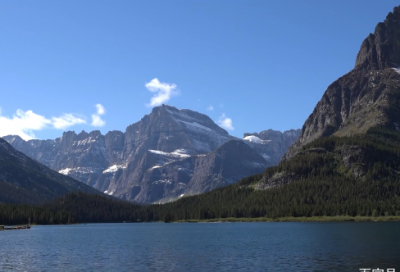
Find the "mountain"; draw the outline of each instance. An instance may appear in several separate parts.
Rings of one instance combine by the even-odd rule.
[[[277,165],[281,159],[285,154],[290,146],[297,140],[301,132],[301,129],[294,129],[282,132],[269,129],[270,130],[265,130],[259,133],[244,133],[243,139],[246,143],[259,153],[268,162],[272,165]]]
[[[386,18],[385,22],[377,24],[374,34],[370,34],[363,42],[357,56],[354,69],[331,84],[327,89],[313,111],[304,124],[300,136],[288,150],[278,167],[267,169],[261,179],[252,184],[253,188],[264,189],[279,187],[295,181],[311,179],[335,179],[348,180],[348,184],[363,181],[365,186],[369,183],[373,184],[378,183],[379,188],[387,186],[387,190],[393,190],[389,192],[380,192],[389,195],[395,191],[392,183],[399,182],[400,156],[400,151],[398,147],[400,143],[400,73],[399,67],[400,59],[400,7],[396,7]]]
[[[400,109],[398,105],[400,101],[399,88],[400,44],[400,10],[397,6],[387,17],[385,21],[376,26],[374,34],[370,34],[363,42],[357,56],[354,69],[334,82],[329,86],[302,128],[301,135],[285,155],[284,160],[288,160],[298,152],[301,147],[321,137],[336,136],[350,136],[358,134],[365,134],[370,128],[378,126],[386,127],[396,130],[400,130]]]
[[[153,108],[150,114],[145,116],[138,122],[127,127],[125,132],[111,131],[104,135],[97,131],[86,133],[64,132],[63,136],[54,140],[33,140],[25,141],[17,136],[8,136],[4,137],[12,146],[54,170],[79,180],[105,193],[127,200],[143,203],[161,203],[173,200],[184,196],[202,193],[237,181],[246,176],[262,172],[266,167],[274,165],[279,161],[289,145],[295,141],[296,132],[279,132],[267,131],[259,134],[263,140],[258,143],[251,142],[249,138],[239,139],[232,136],[213,122],[208,116],[189,110],[182,110],[166,105]]]
[[[181,160],[176,160],[161,166],[154,166],[144,173],[143,181],[149,184],[143,187],[139,195],[144,197],[138,198],[144,202],[153,202],[164,203],[186,195],[193,195],[203,193],[224,186],[234,183],[244,177],[257,173],[261,173],[267,166],[267,164],[262,156],[261,156],[242,141],[238,140],[231,140],[209,153],[202,155],[186,157]],[[167,157],[171,154],[159,154]],[[155,158],[160,160],[160,155]]]
[[[65,194],[69,192],[85,192],[95,194],[100,194],[98,191],[82,183],[71,178],[58,173],[41,164],[22,153],[16,150],[4,140],[0,138],[0,203],[19,203],[36,204]]]

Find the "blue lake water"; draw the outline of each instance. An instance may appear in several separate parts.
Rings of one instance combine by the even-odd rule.
[[[98,224],[55,226],[34,226],[29,230],[7,231],[0,232],[0,271],[360,271],[359,268],[383,269],[394,268],[400,272],[400,222],[351,222],[347,223],[231,223],[197,224],[193,223],[179,224],[150,223],[130,224]]]

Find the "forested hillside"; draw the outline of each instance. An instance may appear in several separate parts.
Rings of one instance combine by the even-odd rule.
[[[235,184],[200,195],[183,198],[170,204],[142,206],[98,196],[79,193],[71,193],[64,197],[40,206],[3,205],[0,210],[0,223],[23,223],[30,217],[34,223],[43,224],[47,223],[102,222],[120,222],[124,221],[139,222],[189,220],[234,217],[266,217],[271,218],[293,216],[334,216],[338,215],[361,216],[379,216],[400,215],[400,180],[398,171],[400,170],[400,132],[382,128],[373,128],[365,135],[350,137],[337,137],[321,138],[304,146],[298,154],[288,162],[283,162],[278,166],[267,169],[264,173],[246,178]],[[273,177],[283,177],[288,174],[295,181],[280,187],[262,188],[263,182]],[[344,156],[343,149],[347,152]]]

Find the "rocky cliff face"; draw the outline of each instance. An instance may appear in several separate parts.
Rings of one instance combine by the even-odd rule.
[[[147,152],[143,161],[146,161],[144,173],[140,183],[135,183],[132,188],[131,195],[138,193],[135,199],[141,202],[150,203],[154,202],[159,203],[165,203],[185,196],[203,193],[236,182],[242,178],[255,173],[260,173],[268,166],[263,157],[240,140],[231,140],[221,146],[212,152],[206,154],[190,156],[185,156],[184,153],[162,153],[153,151]],[[118,195],[119,190],[125,190],[117,182],[110,186]],[[170,160],[172,156],[182,156],[182,158]],[[159,165],[160,160],[169,162]]]
[[[384,22],[377,25],[374,34],[370,34],[364,41],[358,54],[354,69],[331,84],[328,88],[303,126],[300,137],[288,151],[283,160],[286,161],[291,158],[306,144],[320,137],[334,136],[347,136],[365,133],[370,128],[379,125],[396,129],[400,128],[400,119],[398,106],[400,101],[399,97],[400,79],[399,71],[400,61],[400,8],[396,7],[393,12],[389,14]]]
[[[15,149],[3,139],[0,139],[0,203],[23,203],[36,204],[55,197],[63,195],[69,192],[78,191],[99,194],[101,193],[91,187],[71,178],[56,172],[41,164]]]
[[[388,14],[385,21],[378,23],[373,34],[370,34],[363,42],[356,59],[355,69],[376,70],[383,70],[387,68],[400,67],[400,20],[399,22],[400,14],[400,7],[395,7],[393,11]]]
[[[226,131],[215,124],[208,116],[189,110],[179,110],[166,104],[153,109],[151,114],[145,116],[138,122],[127,127],[125,133],[118,131],[110,131],[104,136],[98,131],[75,133],[66,131],[62,137],[54,140],[35,140],[25,141],[16,135],[3,137],[12,145],[29,156],[62,173],[77,179],[105,193],[124,199],[143,203],[164,202],[176,199],[183,196],[202,193],[237,181],[249,175],[260,173],[267,167],[277,163],[290,144],[294,142],[297,134],[266,131],[259,134],[260,139],[266,139],[261,143],[255,143],[230,136]]]

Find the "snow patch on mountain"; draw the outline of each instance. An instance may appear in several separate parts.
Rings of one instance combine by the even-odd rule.
[[[174,108],[177,110],[173,110],[169,108],[165,109],[170,113],[172,118],[176,121],[182,121],[182,119],[186,121],[187,122],[194,122],[198,120],[194,118],[185,113],[183,110],[181,110]]]
[[[89,137],[86,139],[78,141],[74,141],[73,145],[78,145],[76,146],[85,145],[91,143],[93,143],[97,141],[96,139],[92,139],[92,137]]]
[[[247,165],[253,168],[259,168],[264,169],[266,166],[266,164],[255,162],[247,161],[249,162],[246,162]]]
[[[209,128],[205,126],[201,125],[196,122],[192,122],[190,123],[185,121],[179,120],[177,120],[177,121],[185,124],[188,129],[193,130],[196,132],[200,131],[198,130],[203,130],[211,132],[212,130]]]
[[[250,136],[244,137],[244,140],[255,143],[257,143],[261,144],[262,142],[262,141],[259,137],[252,135]]]
[[[124,169],[127,168],[127,165],[113,165],[111,166],[102,172],[103,173],[112,173],[116,172],[120,169]]]
[[[247,136],[242,139],[244,140],[252,143],[263,144],[270,142],[272,141],[270,140],[263,140],[258,137],[254,135],[249,135],[251,136]]]
[[[152,167],[148,168],[147,172],[148,171],[151,171],[155,169],[163,167],[169,164],[186,158],[191,157],[193,152],[191,150],[183,149],[178,149],[172,152],[166,152],[158,150],[153,150],[149,149],[148,151],[153,154],[160,155],[160,157],[158,157],[157,161]]]
[[[78,173],[87,174],[92,173],[94,172],[92,168],[90,167],[79,167],[75,168],[68,168],[62,169],[58,171],[59,173],[64,175],[68,175],[72,173]]]
[[[164,165],[156,165],[148,169],[151,170],[156,169],[159,168],[160,168]]]
[[[263,153],[261,154],[263,158],[267,161],[268,161],[272,158],[270,156],[265,153]]]
[[[230,140],[231,137],[228,135],[226,136],[214,130],[212,126],[209,125],[216,125],[213,122],[205,116],[204,118],[207,118],[202,121],[202,117],[193,117],[184,112],[186,110],[178,110],[174,108],[167,108],[166,111],[170,113],[173,120],[179,124],[183,124],[186,129],[196,134],[200,134],[204,135],[218,146],[219,146],[226,142]],[[199,151],[207,153],[212,151],[207,143],[206,145],[203,139],[203,142],[197,141],[197,143],[194,143],[194,147]],[[205,139],[204,136],[200,138]]]
[[[168,179],[161,179],[163,180],[158,180],[151,183],[154,184],[159,184],[164,183],[169,184],[173,183]]]
[[[59,173],[64,175],[68,175],[69,173],[72,169],[70,168],[66,168],[58,171]]]
[[[148,151],[152,153],[162,155],[167,157],[182,158],[186,158],[192,156],[188,154],[187,155],[188,151],[185,149],[178,149],[172,152],[165,152],[158,150],[153,150],[149,149]]]

